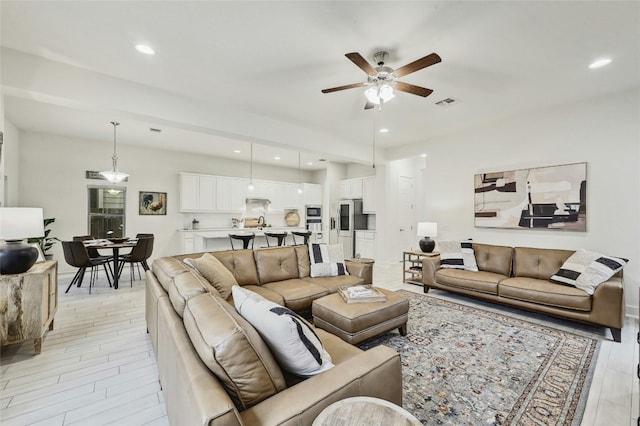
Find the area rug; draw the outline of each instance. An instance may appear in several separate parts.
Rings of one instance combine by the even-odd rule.
[[[363,350],[382,344],[393,348],[401,354],[403,376],[403,407],[427,425],[580,425],[598,351],[599,339],[579,335],[482,309],[407,291],[400,291],[410,299],[408,334],[403,337],[396,331],[359,344]]]

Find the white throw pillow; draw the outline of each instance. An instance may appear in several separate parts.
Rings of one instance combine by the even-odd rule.
[[[241,316],[254,326],[268,346],[281,367],[293,374],[303,377],[312,376],[326,371],[334,366],[330,356],[326,351],[318,337],[304,320],[291,310],[268,300],[256,293],[238,286],[233,286],[232,291],[235,306]]]
[[[442,241],[437,243],[440,251],[441,266],[440,267],[444,269],[457,269],[473,271],[478,271],[478,269],[472,244],[472,240],[466,240],[461,242],[457,241]]]
[[[310,261],[310,277],[325,277],[343,275],[349,275],[344,264],[343,244],[324,244],[308,243],[308,249]]]
[[[571,256],[567,259],[561,267],[550,279],[552,282],[565,285],[573,286],[584,291],[589,295],[593,295],[597,287],[602,283],[606,281],[625,266],[628,260],[626,259],[609,256],[583,249],[579,249]]]

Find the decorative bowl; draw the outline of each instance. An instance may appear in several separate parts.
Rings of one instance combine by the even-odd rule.
[[[114,244],[123,243],[129,240],[129,238],[127,237],[124,237],[120,238],[106,238],[112,243],[116,243]]]

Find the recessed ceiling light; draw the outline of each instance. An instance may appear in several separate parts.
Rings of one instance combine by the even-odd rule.
[[[235,150],[232,152],[237,153],[241,153],[241,151],[239,150]]]
[[[381,133],[388,133],[389,131],[389,129],[387,128],[382,128],[378,131]]]
[[[137,44],[135,47],[138,51],[144,54],[151,55],[155,55],[156,53],[154,49],[147,45],[141,44]]]
[[[423,158],[426,158],[427,156],[427,154],[423,154],[425,153],[421,154],[422,159]]]
[[[307,165],[313,165],[313,162],[307,162]]]
[[[279,160],[282,158],[278,156],[276,156],[275,155],[274,160]]]
[[[609,58],[601,58],[603,59],[599,59],[591,63],[589,66],[590,69],[594,69],[598,68],[603,67],[611,63],[613,61]]]

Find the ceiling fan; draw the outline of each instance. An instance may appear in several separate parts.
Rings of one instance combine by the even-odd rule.
[[[375,105],[382,104],[391,100],[394,96],[394,88],[398,90],[420,96],[425,97],[431,94],[434,90],[403,82],[396,80],[399,78],[419,70],[441,62],[441,58],[435,53],[430,54],[395,70],[384,65],[388,55],[386,51],[381,51],[374,54],[374,60],[378,66],[374,68],[363,56],[356,52],[348,53],[344,55],[367,74],[367,82],[346,85],[322,90],[322,93],[330,93],[353,88],[364,87],[369,87],[365,92],[367,99],[364,109],[372,109]]]

